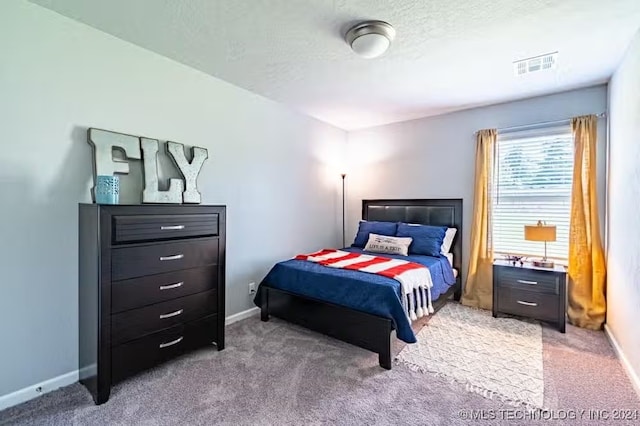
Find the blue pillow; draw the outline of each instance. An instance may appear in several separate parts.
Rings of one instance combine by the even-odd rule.
[[[404,223],[399,223],[397,229],[396,236],[401,237],[411,237],[413,240],[409,248],[409,253],[411,254],[432,256],[436,257],[440,256],[441,248],[445,235],[447,227],[423,225],[411,225]]]
[[[395,222],[360,221],[358,231],[352,246],[357,247],[364,248],[369,238],[369,234],[372,233],[387,236],[395,236],[397,228],[397,223]]]

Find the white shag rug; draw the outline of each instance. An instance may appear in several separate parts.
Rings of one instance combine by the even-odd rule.
[[[406,345],[396,359],[413,370],[447,377],[466,386],[469,391],[475,392],[490,398],[496,397],[515,405],[523,405],[533,408],[543,408],[544,395],[542,330],[539,324],[511,318],[493,318],[491,312],[468,307],[450,302],[434,315],[417,335],[418,343]]]

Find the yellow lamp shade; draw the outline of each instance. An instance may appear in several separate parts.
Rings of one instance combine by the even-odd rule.
[[[537,225],[525,225],[525,240],[532,241],[538,241],[551,242],[556,241],[556,226],[552,225],[545,225],[539,221]]]

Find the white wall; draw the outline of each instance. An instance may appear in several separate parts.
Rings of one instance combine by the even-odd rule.
[[[637,209],[640,204],[640,34],[638,32],[622,63],[612,78],[609,88],[610,134],[610,164],[608,188],[608,246],[607,265],[608,269],[607,288],[608,309],[607,314],[607,327],[619,344],[625,357],[635,374],[636,386],[640,386],[640,280],[640,216]]]
[[[348,240],[355,234],[358,221],[361,215],[361,200],[375,198],[463,198],[463,280],[466,275],[473,204],[473,191],[475,151],[475,131],[487,128],[501,128],[564,119],[579,115],[603,112],[606,108],[607,90],[605,85],[525,100],[478,108],[422,119],[351,132],[348,136],[349,169],[348,182]],[[599,120],[599,190],[602,213],[604,208],[606,120]]]
[[[339,175],[330,166],[342,153],[346,139],[345,132],[289,110],[283,106],[24,1],[4,1],[0,3],[0,201],[0,396],[77,369],[77,239],[77,202],[90,202],[91,150],[86,141],[86,128],[95,127],[206,147],[210,156],[199,177],[203,203],[228,205],[227,278],[227,315],[252,308],[247,282],[260,280],[274,262],[303,251],[336,245],[340,238],[339,215]],[[141,179],[140,167],[133,167],[130,180]]]

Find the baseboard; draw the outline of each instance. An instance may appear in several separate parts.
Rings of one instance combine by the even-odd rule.
[[[225,325],[229,325],[234,323],[251,317],[259,314],[260,310],[258,307],[254,307],[249,309],[230,316],[226,317],[225,321]]]
[[[622,349],[609,327],[605,323],[604,330],[605,328],[605,333],[613,348],[616,354],[620,360],[626,373],[628,376],[635,390],[640,398],[640,378],[637,372],[635,372],[631,364],[625,355]]]
[[[79,370],[73,371],[45,381],[31,385],[19,390],[0,397],[0,411],[35,398],[44,394],[65,386],[71,385],[79,380]],[[225,321],[225,325],[229,325],[234,323],[251,317],[260,313],[259,308],[255,307],[230,316],[226,317]]]
[[[62,387],[70,385],[78,381],[79,375],[78,371],[76,370],[71,372],[64,374],[42,382],[38,383],[32,385],[11,393],[0,397],[0,411],[5,409],[22,403]]]

